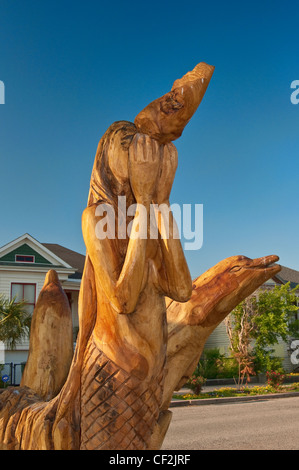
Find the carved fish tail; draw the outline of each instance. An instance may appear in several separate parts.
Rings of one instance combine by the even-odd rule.
[[[148,449],[152,433],[159,416],[159,408],[162,398],[163,370],[157,380],[152,380],[150,384],[141,381],[120,368],[112,361],[106,357],[104,353],[97,348],[91,336],[86,352],[81,379],[81,450],[95,449],[100,450],[144,450]]]

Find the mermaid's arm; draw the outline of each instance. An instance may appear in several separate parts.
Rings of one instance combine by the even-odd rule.
[[[156,194],[154,201],[154,205],[159,235],[161,250],[162,248],[164,270],[160,271],[159,283],[165,295],[177,301],[182,302],[189,300],[192,292],[192,281],[191,277],[179,237],[178,229],[170,207],[169,199],[177,165],[177,151],[174,145],[170,143],[161,147],[162,157],[161,172]]]
[[[96,213],[97,205],[89,206],[83,213],[82,222],[83,235],[87,250],[94,268],[96,278],[101,285],[108,298],[115,309],[119,313],[130,313],[134,311],[141,290],[146,259],[146,240],[137,236],[129,241],[127,252],[123,266],[119,275],[119,266],[120,262],[116,253],[114,240],[108,238],[100,239],[97,236],[97,224],[100,220]],[[146,219],[147,215],[143,210],[137,211],[133,222],[132,231],[137,225],[142,226],[147,223]]]

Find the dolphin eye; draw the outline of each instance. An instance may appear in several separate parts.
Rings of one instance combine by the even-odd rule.
[[[230,271],[231,272],[236,272],[240,270],[242,268],[239,266],[235,266],[231,268]]]

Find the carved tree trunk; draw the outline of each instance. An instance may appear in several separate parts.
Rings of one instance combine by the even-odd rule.
[[[73,352],[72,315],[67,297],[60,284],[57,274],[54,270],[50,270],[47,275],[36,305],[31,326],[29,354],[20,385],[29,387],[44,400],[47,401],[56,396],[60,391],[62,386],[65,382],[72,362]]]

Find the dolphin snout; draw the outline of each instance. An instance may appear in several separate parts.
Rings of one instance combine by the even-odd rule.
[[[268,255],[270,256],[266,256],[259,258],[257,258],[253,260],[253,267],[261,267],[259,268],[268,267],[275,263],[279,260],[279,257],[276,255]]]

